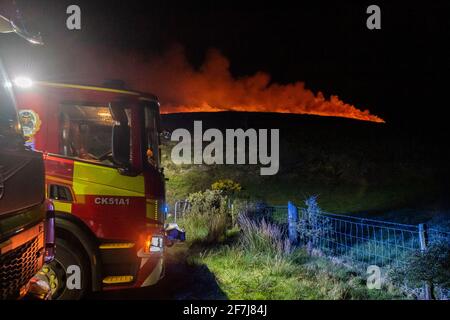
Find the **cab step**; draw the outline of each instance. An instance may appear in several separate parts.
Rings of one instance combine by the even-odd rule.
[[[120,276],[108,276],[103,279],[103,284],[121,284],[133,282],[134,278],[133,276],[129,275],[122,275]]]

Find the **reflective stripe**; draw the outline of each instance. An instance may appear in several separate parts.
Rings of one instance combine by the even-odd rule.
[[[130,275],[124,275],[122,276],[109,276],[104,278],[103,281],[104,284],[113,284],[124,283],[128,283],[133,281],[134,277]]]
[[[126,249],[134,247],[135,244],[133,243],[104,243],[99,246],[100,249]]]
[[[68,185],[70,186],[72,183],[72,181],[67,179],[61,178],[54,176],[50,175],[46,175],[46,179],[51,180],[53,182],[58,182],[63,184]]]
[[[148,199],[146,201],[146,217],[150,219],[158,220],[158,200]]]
[[[54,83],[50,82],[36,81],[35,84],[52,87],[61,88],[68,88],[75,89],[88,90],[106,92],[110,92],[115,93],[133,95],[138,96],[141,94],[136,92],[124,90],[109,88],[92,86],[84,85],[66,84],[62,83]]]
[[[163,276],[164,278],[164,260],[163,258],[159,258],[151,273],[143,282],[140,286],[143,287],[150,286],[156,284]]]

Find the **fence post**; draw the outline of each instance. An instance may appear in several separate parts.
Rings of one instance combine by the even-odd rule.
[[[290,201],[288,203],[288,227],[289,239],[292,245],[293,244],[297,244],[298,240],[297,226],[298,222],[298,210],[296,206]]]
[[[419,233],[420,251],[425,252],[427,248],[428,243],[428,239],[427,228],[425,224],[419,224],[418,227]],[[427,300],[432,300],[432,284],[425,282],[424,287],[424,299]]]
[[[174,211],[174,223],[177,223],[177,213],[178,201],[175,202]]]
[[[186,198],[184,201],[183,213],[181,214],[183,214],[183,218],[184,218],[189,205],[188,201]]]

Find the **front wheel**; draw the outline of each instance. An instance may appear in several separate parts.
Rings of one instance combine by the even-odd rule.
[[[56,252],[54,260],[49,264],[45,265],[42,269],[48,280],[52,291],[52,300],[77,300],[81,299],[88,289],[89,281],[89,267],[80,250],[77,246],[63,239],[56,238]]]

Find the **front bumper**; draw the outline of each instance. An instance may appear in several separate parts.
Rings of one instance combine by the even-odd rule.
[[[138,273],[138,277],[136,283],[136,287],[143,287],[155,285],[159,280],[163,278],[164,274],[164,265],[165,261],[162,253],[159,253],[147,258],[141,258],[141,267]]]

